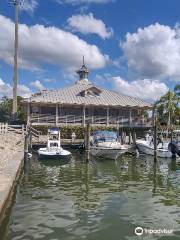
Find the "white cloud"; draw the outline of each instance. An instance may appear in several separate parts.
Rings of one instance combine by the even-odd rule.
[[[37,0],[24,0],[21,5],[20,7],[22,11],[23,10],[24,10],[32,14],[36,8],[37,8],[38,4]]]
[[[63,3],[67,4],[78,5],[85,4],[89,4],[93,3],[98,4],[103,4],[108,3],[113,1],[115,0],[53,0],[56,2],[60,4],[65,4]]]
[[[13,88],[10,84],[6,83],[1,79],[0,80],[0,100],[3,96],[12,97]],[[26,98],[30,97],[32,93],[30,89],[27,86],[23,85],[19,84],[21,85],[18,85],[18,95],[22,96],[22,97]]]
[[[130,82],[126,81],[119,76],[117,77],[112,77],[112,80],[113,86],[119,93],[142,99],[149,101],[154,101],[158,99],[168,91],[168,88],[166,84],[157,80],[143,79],[145,80],[137,80]]]
[[[79,67],[82,63],[82,56],[85,56],[87,65],[91,68],[100,68],[104,67],[109,59],[108,55],[103,55],[99,49],[96,45],[91,45],[77,37],[77,36],[71,33],[67,32],[55,27],[46,27],[42,25],[35,25],[30,27],[24,24],[20,24],[19,29],[19,66],[26,68],[38,68],[41,64],[46,63],[56,65],[66,69],[75,68]],[[14,23],[9,19],[1,15],[0,16],[0,59],[2,59],[8,63],[13,63],[14,47]]]
[[[127,33],[125,41],[120,44],[120,45],[124,51],[125,58],[127,59],[129,68],[138,74],[138,76],[150,78],[176,78],[180,77],[180,32],[180,28],[177,26],[173,28],[157,23],[144,28],[139,28],[136,33]]]
[[[103,21],[99,19],[94,18],[93,14],[91,13],[87,14],[89,15],[74,15],[67,20],[69,27],[74,31],[80,32],[84,34],[93,34],[93,33],[98,35],[102,38],[104,39],[112,37],[113,33],[113,32],[112,28],[107,28]]]
[[[41,90],[45,89],[45,88],[39,80],[34,81],[30,82],[30,85],[36,89],[41,91]]]

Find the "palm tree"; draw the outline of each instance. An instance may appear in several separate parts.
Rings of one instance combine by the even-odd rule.
[[[180,97],[180,84],[177,84],[174,89],[175,94],[179,97]]]
[[[173,119],[174,121],[175,115],[178,105],[178,98],[174,91],[169,90],[165,95],[160,98],[160,99],[156,104],[160,117],[161,118],[167,118],[167,121],[168,125],[171,125]]]
[[[178,99],[178,105],[177,103],[176,113],[178,121],[178,124],[180,124],[180,84],[177,84],[174,89],[174,91]]]
[[[10,98],[6,97],[2,97],[0,100],[0,122],[10,122],[12,117],[12,110],[13,100]],[[21,103],[21,102],[23,99],[23,98],[19,96],[17,97],[18,105],[18,116],[17,120],[23,122],[24,122],[26,118],[26,114],[24,109]]]

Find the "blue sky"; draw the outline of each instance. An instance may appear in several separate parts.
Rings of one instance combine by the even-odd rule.
[[[73,72],[81,66],[83,54],[91,72],[89,79],[94,83],[99,86],[115,90],[120,93],[142,98],[151,102],[166,92],[169,88],[173,88],[180,80],[180,29],[179,25],[180,21],[180,4],[179,0],[152,0],[148,1],[144,0],[40,0],[24,0],[20,14],[20,31],[19,35],[20,39],[19,62],[19,93],[23,96],[27,96],[32,92],[38,91],[45,88],[50,89],[62,87],[72,84],[79,77]],[[13,47],[14,7],[10,5],[8,0],[0,0],[0,97],[4,95],[10,95],[12,90],[13,64]]]

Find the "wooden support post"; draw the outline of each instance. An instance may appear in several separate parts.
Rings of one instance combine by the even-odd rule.
[[[129,134],[129,144],[133,143],[132,142],[131,139],[132,141],[132,134],[130,129]]]
[[[122,130],[121,132],[121,144],[123,144],[123,136],[124,132]]]
[[[85,133],[86,132],[85,136],[86,140],[86,150],[88,150],[89,152],[90,148],[90,134],[91,128],[89,123],[88,123],[86,129]]]
[[[30,103],[28,103],[27,106],[27,125],[30,125]]]
[[[142,114],[142,123],[144,126],[145,121],[144,114]]]
[[[58,121],[59,115],[58,111],[59,113],[58,108],[58,104],[56,104],[56,114],[55,125],[58,126]]]
[[[130,107],[129,112],[129,124],[131,127],[132,123],[132,111]]]
[[[86,152],[85,157],[86,155],[86,161],[88,162],[90,157],[90,153],[89,155],[90,149],[90,137],[91,127],[89,123],[88,123],[86,127],[85,134],[85,148]]]
[[[157,160],[157,128],[155,123],[154,130],[154,162],[158,161]]]
[[[124,144],[126,143],[126,132],[122,131],[121,143]]]
[[[27,134],[25,135],[24,148],[24,165],[26,165],[28,160],[28,147],[29,141],[28,137],[29,139],[29,134]]]
[[[109,107],[107,107],[107,112],[106,125],[109,126]]]
[[[83,122],[82,123],[85,128],[86,120],[86,108],[84,104],[83,109]]]
[[[154,162],[158,161],[157,160],[157,128],[156,121],[155,110],[155,106],[153,109],[153,121],[154,135],[153,137],[154,141]]]
[[[32,151],[32,133],[30,131],[29,136],[29,150]]]
[[[136,145],[136,133],[137,132],[133,131],[132,140],[133,138],[133,145]]]

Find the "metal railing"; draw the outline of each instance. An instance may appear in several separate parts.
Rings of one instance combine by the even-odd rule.
[[[31,115],[30,118],[30,123],[33,125],[40,125],[47,124],[52,125],[58,123],[56,124],[64,126],[71,125],[81,125],[89,123],[92,125],[109,125],[109,126],[113,125],[113,126],[117,125],[122,127],[125,126],[147,126],[147,123],[142,121],[137,120],[137,118],[132,118],[130,122],[129,118],[118,116],[109,116],[107,119],[107,116],[86,116],[84,120],[84,118],[82,115],[76,116],[78,115],[70,115],[58,116],[57,119],[55,115],[40,114],[42,115]]]

